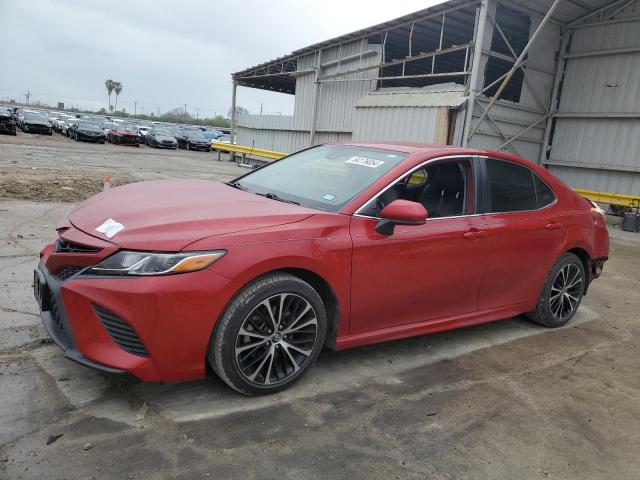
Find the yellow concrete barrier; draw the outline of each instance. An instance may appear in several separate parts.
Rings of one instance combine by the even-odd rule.
[[[287,155],[286,153],[278,152],[257,148],[238,145],[226,144],[216,142],[212,141],[211,144],[212,148],[221,151],[237,153],[249,156],[253,156],[275,160],[279,159]]]
[[[640,207],[640,196],[631,195],[606,192],[602,192],[579,189],[574,189],[575,192],[593,201],[613,205],[617,205],[627,207]]]

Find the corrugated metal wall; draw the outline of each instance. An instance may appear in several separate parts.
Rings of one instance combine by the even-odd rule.
[[[612,53],[601,55],[572,56],[600,51],[624,49],[640,49],[640,2],[636,2],[615,18],[629,20],[578,28],[573,32],[563,88],[560,98],[560,105],[555,127],[549,163],[550,170],[571,187],[626,194],[640,194],[640,51],[629,50],[624,53]]]
[[[356,108],[353,137],[354,140],[369,141],[381,140],[419,142],[429,143],[443,140],[442,134],[446,143],[447,120],[448,116],[447,107],[370,107],[366,108]]]

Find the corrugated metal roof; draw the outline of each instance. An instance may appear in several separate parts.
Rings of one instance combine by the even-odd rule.
[[[464,86],[453,83],[449,83],[419,88],[383,88],[370,93],[358,100],[355,104],[355,108],[378,107],[459,107],[465,102],[467,98],[464,94]]]
[[[407,15],[323,41],[308,46],[294,51],[289,54],[240,71],[232,75],[237,76],[265,66],[313,52],[319,49],[368,36],[373,33],[382,30],[390,29],[413,21],[430,14],[436,14],[448,9],[469,3],[470,0],[449,0]],[[558,23],[565,24],[613,1],[614,0],[581,0],[570,2],[571,1],[562,2],[551,19]],[[544,16],[554,0],[500,0],[503,4],[509,7],[518,7],[535,15]]]

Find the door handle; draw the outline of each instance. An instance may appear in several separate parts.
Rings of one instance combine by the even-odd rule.
[[[555,222],[553,222],[546,225],[545,228],[549,230],[557,230],[563,228],[563,224]]]
[[[471,230],[467,232],[462,236],[466,239],[474,239],[483,238],[488,236],[488,231]]]

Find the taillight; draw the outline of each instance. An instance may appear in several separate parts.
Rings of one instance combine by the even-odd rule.
[[[606,214],[604,210],[595,202],[589,199],[586,200],[591,204],[592,208],[591,209],[592,213],[593,213],[600,216],[606,221]]]

